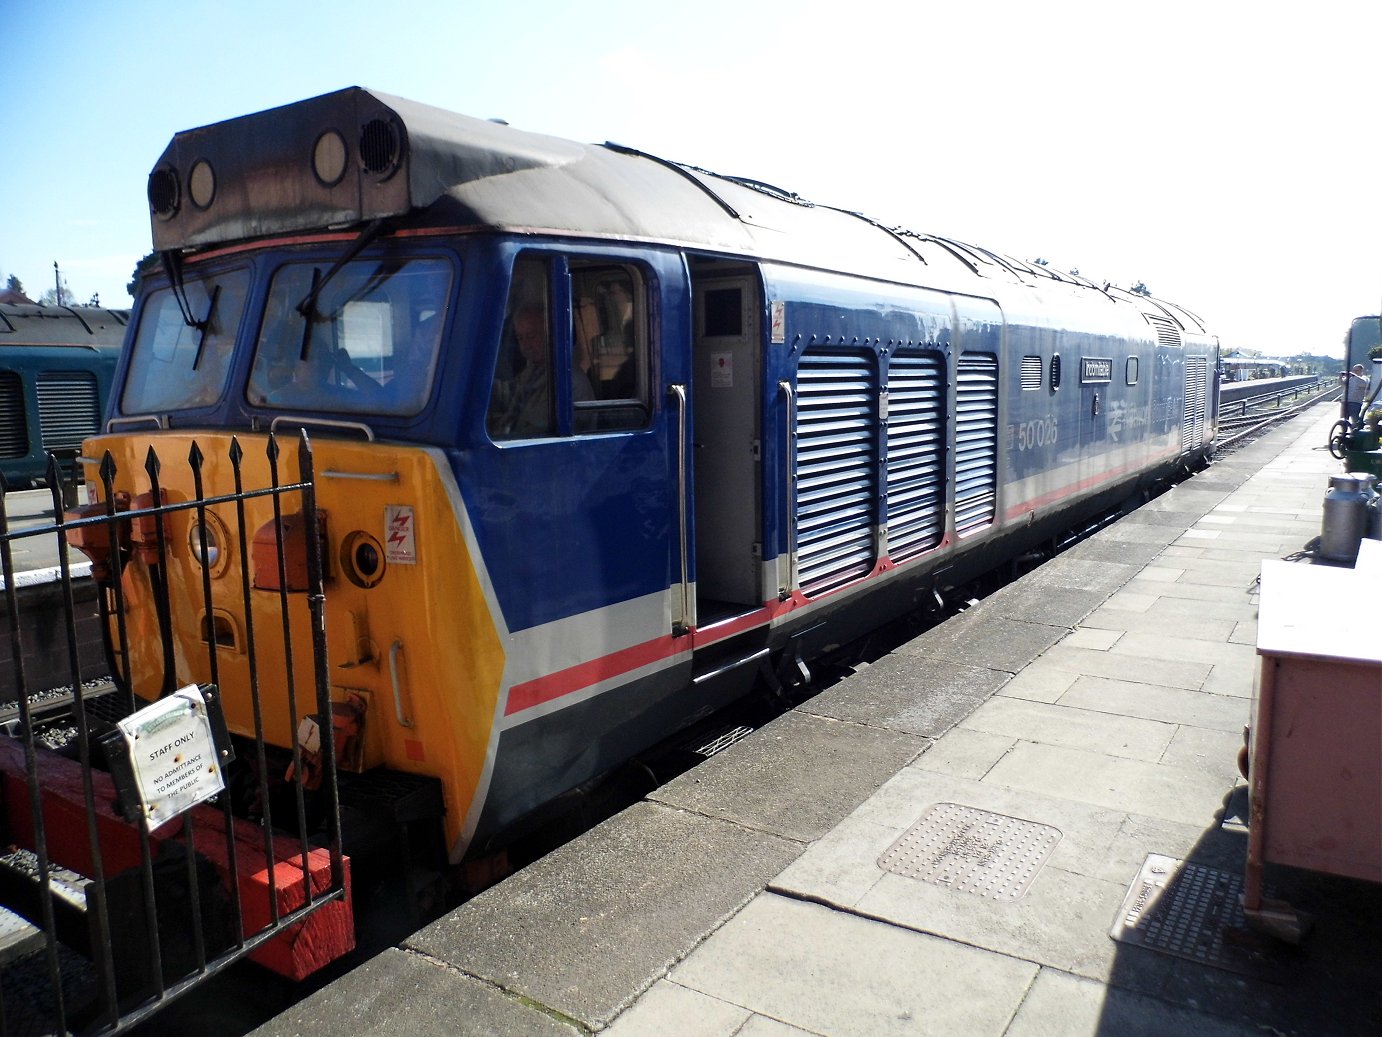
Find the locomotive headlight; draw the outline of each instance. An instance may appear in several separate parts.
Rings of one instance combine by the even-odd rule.
[[[213,514],[209,512],[205,516],[205,521],[195,521],[191,524],[188,535],[188,542],[192,558],[216,576],[225,570],[229,557],[228,547],[229,541],[228,533],[221,521]]]
[[[190,172],[188,184],[189,196],[194,205],[201,209],[205,209],[210,206],[214,198],[216,190],[216,180],[214,171],[208,160],[200,159],[193,166]]]
[[[327,130],[318,137],[313,148],[312,165],[314,174],[324,186],[331,187],[341,181],[345,174],[347,166],[347,145],[342,135],[337,130]]]
[[[342,544],[340,552],[341,567],[350,581],[359,587],[370,588],[379,583],[387,569],[382,547],[377,539],[369,533],[357,530],[347,535]]]

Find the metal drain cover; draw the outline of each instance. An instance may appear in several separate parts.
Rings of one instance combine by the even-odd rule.
[[[893,873],[1001,901],[1015,901],[1023,895],[1062,836],[1058,829],[1024,820],[951,803],[939,803],[932,807],[877,860],[880,867]]]
[[[1242,974],[1271,979],[1277,978],[1272,957],[1279,950],[1271,940],[1248,929],[1241,907],[1242,875],[1191,863],[1166,855],[1149,854],[1127,894],[1110,934],[1115,940]]]

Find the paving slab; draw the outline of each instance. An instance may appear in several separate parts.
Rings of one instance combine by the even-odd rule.
[[[1256,1026],[1221,1018],[1210,1013],[1171,1004],[1153,997],[1131,993],[1054,969],[1043,968],[1004,1037],[1050,1037],[1057,1034],[1067,1037],[1159,1037],[1176,1034],[1194,1034],[1198,1037],[1262,1037],[1262,1031]]]
[[[1240,734],[1248,719],[1249,705],[1239,697],[1203,694],[1197,690],[1081,674],[1058,700],[1061,704],[1108,712],[1112,714]]]
[[[766,885],[767,881],[801,852],[802,844],[730,822],[643,801],[545,857],[408,938],[403,946],[583,1025],[598,1029],[611,1019]]]
[[[508,992],[420,954],[391,947],[326,988],[307,997],[253,1032],[258,1037],[297,1037],[320,1034],[348,1034],[372,1037],[492,1037],[497,1034],[529,1035],[533,1037],[577,1037],[587,1032],[571,1021],[562,1020]]]
[[[1111,654],[1123,654],[1168,661],[1202,662],[1214,666],[1257,666],[1257,657],[1255,647],[1231,644],[1225,638],[1208,640],[1189,636],[1167,637],[1163,631],[1149,632],[1130,630],[1110,650]],[[1185,627],[1193,629],[1194,623],[1186,622]]]
[[[984,781],[1048,796],[1056,796],[1113,809],[1121,806],[1132,812],[1192,824],[1209,824],[1213,818],[1203,804],[1220,800],[1227,788],[1219,777],[1193,769],[1114,757],[1103,753],[1044,744],[1021,742],[985,775]]]
[[[1030,963],[778,895],[762,894],[672,972],[671,980],[731,1004],[740,1004],[812,1033],[864,1037],[899,1035],[1002,1035],[1038,970]]]
[[[1164,611],[1151,612],[1151,605],[1158,599],[1152,598],[1147,603],[1148,608],[1137,610],[1116,608],[1112,598],[1109,604],[1090,614],[1082,623],[1083,627],[1103,632],[1135,632],[1140,636],[1174,637],[1213,642],[1228,642],[1241,621],[1235,617],[1216,618],[1200,615],[1189,621],[1186,614],[1167,615]],[[1071,647],[1094,647],[1087,637],[1081,641],[1073,636],[1064,643]],[[1115,638],[1107,647],[1112,648],[1121,638]],[[1088,633],[1089,629],[1075,632]]]
[[[819,716],[931,738],[943,734],[1008,681],[1011,675],[1006,671],[911,654],[888,656],[871,665],[860,668],[850,679],[838,684],[800,706],[801,711]]]
[[[984,703],[961,723],[964,728],[997,736],[1102,752],[1112,756],[1156,762],[1165,755],[1177,731],[1177,726],[1158,721],[1117,716],[1104,712],[1001,696]]]
[[[649,801],[726,821],[802,843],[816,839],[838,823],[902,767],[923,751],[930,741],[910,733],[872,727],[793,710],[648,795]]]
[[[1197,690],[1208,676],[1212,664],[1195,661],[1181,661],[1163,660],[1154,655],[1146,656],[1081,649],[1060,644],[1042,656],[1038,662],[1044,668],[1060,669],[1080,675],[1090,675],[1136,683],[1144,682],[1161,686]]]
[[[927,631],[919,637],[895,649],[892,655],[897,658],[938,658],[974,667],[982,667],[1011,674],[1016,673],[1069,633],[1069,626],[1054,624],[1038,612],[1020,620],[1004,614],[1008,599],[1003,599],[996,608],[984,602]]]
[[[996,614],[1025,621],[1037,618],[1044,624],[1059,628],[1072,628],[1107,599],[1111,591],[1106,585],[1107,579],[1098,580],[1100,585],[1092,588],[1065,585],[1080,579],[1079,569],[1048,580],[1034,580],[1034,573],[1004,587],[983,601],[984,608]],[[1101,577],[1106,577],[1117,571],[1106,568],[1094,571]]]

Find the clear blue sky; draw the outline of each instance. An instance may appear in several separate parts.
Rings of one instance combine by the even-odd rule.
[[[1382,200],[1379,195],[1382,4],[1329,0],[1299,6],[1223,0],[1141,2],[709,0],[691,4],[652,0],[329,3],[0,1],[5,40],[0,86],[5,102],[0,187],[0,278],[16,274],[34,299],[52,284],[55,259],[76,296],[123,306],[133,266],[150,248],[144,180],[174,132],[355,84],[585,142],[614,140],[673,159],[773,182],[817,201],[857,209],[886,222],[953,236],[1127,286],[1138,281],[1205,316],[1227,348],[1336,353],[1351,316],[1382,311]]]

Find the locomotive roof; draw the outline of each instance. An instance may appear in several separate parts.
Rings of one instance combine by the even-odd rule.
[[[0,346],[21,346],[32,345],[121,346],[130,311],[91,307],[73,307],[32,304],[0,304]]]
[[[460,226],[659,242],[856,273],[907,283],[987,295],[978,282],[991,278],[1036,285],[1058,281],[1134,302],[1125,292],[954,241],[887,227],[856,213],[814,204],[768,185],[715,174],[613,144],[589,145],[525,131],[352,86],[309,100],[176,134],[148,178],[154,246],[162,252],[386,220],[413,226]],[[1203,333],[1202,322],[1182,309],[1139,297],[1141,309],[1155,309],[1190,332]]]

